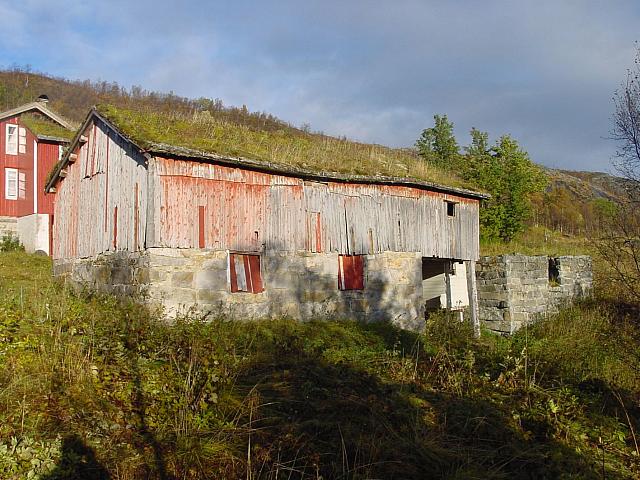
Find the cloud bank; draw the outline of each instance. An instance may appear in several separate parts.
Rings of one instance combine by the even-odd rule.
[[[533,160],[552,167],[610,171],[610,159],[616,147],[608,137],[612,107],[611,97],[633,61],[640,4],[624,0],[611,4],[585,0],[520,2],[459,0],[454,2],[406,0],[391,2],[371,0],[334,1],[195,1],[179,3],[160,0],[93,2],[69,0],[12,2],[0,0],[0,64],[30,65],[36,70],[76,79],[101,79],[189,96],[220,98],[228,105],[246,105],[252,110],[266,111],[297,125],[309,123],[313,129],[358,140],[397,146],[411,146],[422,129],[431,125],[434,113],[446,113],[455,124],[459,143],[466,144],[471,126],[488,131],[492,138],[508,133],[518,139]]]

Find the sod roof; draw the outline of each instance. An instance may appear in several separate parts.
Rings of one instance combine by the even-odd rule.
[[[268,131],[215,118],[207,112],[197,112],[190,114],[157,111],[141,109],[127,109],[110,105],[97,105],[90,116],[96,114],[145,152],[160,155],[172,155],[184,158],[200,158],[231,163],[288,174],[313,176],[357,181],[407,184],[449,191],[480,198],[486,195],[466,189],[467,185],[459,178],[426,162],[410,149],[396,149],[374,144],[362,143],[315,133],[309,133],[291,127]],[[58,171],[54,171],[49,189],[53,184]],[[57,170],[64,168],[62,163]]]
[[[52,121],[30,114],[22,114],[21,120],[25,126],[29,128],[37,137],[41,139],[60,140],[68,142],[73,138],[75,132],[64,127]]]

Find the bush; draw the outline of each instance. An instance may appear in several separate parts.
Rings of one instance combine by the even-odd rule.
[[[0,252],[24,251],[24,246],[20,242],[18,237],[13,235],[12,232],[4,235],[0,241]]]

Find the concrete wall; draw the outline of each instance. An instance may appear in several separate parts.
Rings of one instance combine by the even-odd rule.
[[[563,256],[555,258],[544,256],[505,255],[496,257],[481,257],[476,270],[480,319],[491,329],[503,333],[512,333],[524,325],[548,314],[557,312],[560,307],[590,295],[593,283],[591,258],[587,256]]]
[[[421,256],[417,253],[386,253],[364,256],[365,289],[360,291],[339,291],[338,286],[338,254],[300,252],[293,254],[270,253],[261,255],[261,270],[265,292],[255,294],[243,292],[231,293],[228,269],[228,253],[224,251],[189,249],[151,248],[146,251],[133,254],[124,252],[106,253],[94,258],[54,262],[54,274],[68,277],[74,282],[99,290],[122,294],[143,294],[150,303],[163,306],[169,317],[194,307],[199,311],[225,315],[237,319],[269,318],[285,316],[302,320],[312,318],[352,318],[362,320],[387,320],[403,328],[418,330],[424,327],[424,303],[422,299]]]
[[[49,255],[49,224],[50,218],[48,214],[34,214],[17,218],[17,230],[19,238],[24,247],[27,252],[32,253],[39,251],[43,252]]]

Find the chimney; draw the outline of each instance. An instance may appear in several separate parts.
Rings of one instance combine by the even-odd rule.
[[[46,104],[49,102],[49,98],[46,94],[42,94],[35,100],[40,103]]]

